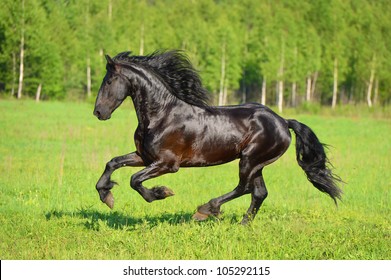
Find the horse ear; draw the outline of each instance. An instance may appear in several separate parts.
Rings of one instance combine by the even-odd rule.
[[[115,63],[110,56],[106,54],[105,57],[107,61],[108,64],[112,66],[115,66]]]

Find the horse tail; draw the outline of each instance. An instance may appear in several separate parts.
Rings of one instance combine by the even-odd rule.
[[[327,165],[329,164],[324,148],[325,145],[321,143],[313,131],[307,126],[295,120],[288,120],[288,127],[292,129],[296,135],[296,156],[298,164],[305,172],[308,180],[319,190],[328,194],[334,201],[337,206],[337,198],[341,200],[342,191],[336,184],[342,181],[338,176],[334,175]]]

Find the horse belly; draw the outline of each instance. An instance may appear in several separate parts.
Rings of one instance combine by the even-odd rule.
[[[228,141],[224,141],[221,139],[217,139],[210,141],[195,141],[188,146],[186,151],[182,154],[181,167],[191,167],[210,166],[217,165],[229,162],[234,160],[238,158],[240,153],[239,142],[233,138]]]

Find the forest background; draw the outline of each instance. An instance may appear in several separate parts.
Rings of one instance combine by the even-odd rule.
[[[184,49],[199,73],[205,86],[213,95],[214,104],[223,105],[254,101],[278,107],[280,111],[287,106],[294,107],[308,102],[334,107],[339,104],[353,104],[366,103],[369,107],[389,105],[391,97],[391,6],[388,0],[338,0],[298,1],[280,0],[276,1],[246,0],[241,1],[177,0],[104,0],[100,1],[86,0],[2,0],[0,6],[0,96],[29,97],[38,99],[83,100],[94,99],[105,72],[104,53],[113,56],[122,51],[130,50],[136,55],[145,55],[161,49]]]

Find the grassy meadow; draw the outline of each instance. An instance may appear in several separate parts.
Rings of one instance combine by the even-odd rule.
[[[238,224],[250,204],[250,196],[245,196],[222,206],[224,213],[220,219],[210,219],[204,222],[196,222],[190,219],[197,206],[234,188],[238,180],[237,161],[217,167],[181,169],[178,173],[164,176],[145,182],[148,187],[160,184],[167,185],[176,192],[175,196],[148,204],[129,186],[130,175],[139,168],[123,168],[115,172],[112,178],[120,184],[113,189],[115,204],[113,211],[100,202],[95,186],[107,161],[114,157],[134,150],[133,133],[136,127],[136,118],[128,100],[113,115],[110,121],[100,122],[92,115],[93,103],[44,102],[0,100],[0,259],[360,259],[367,260],[391,258],[391,140],[391,117],[379,117],[376,113],[355,111],[342,116],[343,110],[333,113],[329,111],[314,114],[286,111],[284,117],[295,118],[311,127],[322,141],[330,145],[329,156],[337,174],[345,181],[343,200],[336,209],[332,200],[311,185],[296,162],[293,144],[283,157],[265,169],[264,175],[269,195],[254,222],[248,226]]]

